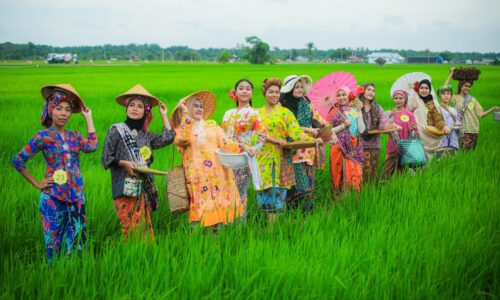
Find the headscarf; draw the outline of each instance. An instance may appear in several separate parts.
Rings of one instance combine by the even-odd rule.
[[[194,118],[193,117],[192,135],[197,136],[197,146],[202,146],[205,142],[205,123],[203,119],[199,120],[194,120]],[[186,105],[188,109],[188,113],[191,115],[192,108],[195,102],[196,101],[200,101],[201,104],[201,100],[197,97],[192,97],[187,101]]]
[[[341,106],[338,101],[337,96],[339,90],[343,90],[346,94],[346,97],[349,98],[349,96],[351,93],[351,92],[350,88],[346,86],[343,86],[338,88],[335,94],[335,101],[334,105],[337,107],[341,108]],[[347,104],[346,106],[350,105],[351,104]]]
[[[408,93],[405,91],[401,90],[397,90],[395,91],[394,91],[392,96],[393,98],[393,99],[398,95],[402,96],[404,98],[405,102],[404,106],[405,106],[406,109],[408,102]]]
[[[143,102],[144,108],[144,117],[138,120],[134,120],[128,117],[128,114],[126,120],[124,123],[132,130],[141,130],[141,129],[146,132],[149,130],[149,125],[153,118],[153,116],[151,112],[151,107],[146,101],[144,97],[138,95],[130,96],[127,100],[127,104],[126,109],[127,111],[130,104],[133,100],[139,100]]]
[[[418,96],[422,99],[424,103],[426,103],[433,100],[433,97],[431,93],[432,91],[432,86],[431,82],[427,79],[424,79],[419,82],[419,87],[423,84],[427,85],[429,88],[429,93],[427,96],[423,97],[417,92]]]
[[[59,90],[54,90],[46,99],[44,106],[42,110],[41,120],[41,124],[47,128],[52,125],[52,113],[55,107],[57,107],[60,103],[64,102],[68,102],[72,108],[73,104],[72,101],[72,97],[63,92]]]

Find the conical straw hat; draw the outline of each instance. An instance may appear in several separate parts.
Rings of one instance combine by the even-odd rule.
[[[120,104],[124,106],[125,106],[129,105],[127,101],[129,97],[134,96],[141,96],[145,97],[146,102],[151,106],[155,106],[159,104],[160,100],[156,97],[149,93],[142,85],[138,84],[136,84],[136,85],[126,92],[118,96],[117,95],[116,101]]]
[[[215,95],[211,92],[206,90],[195,92],[183,98],[179,102],[187,101],[186,103],[193,98],[199,98],[203,105],[204,110],[203,119],[208,120],[215,110],[216,104],[216,99]],[[171,113],[170,120],[171,125],[175,128],[180,124],[181,113],[179,103]]]
[[[69,94],[73,96],[75,100],[72,104],[72,113],[77,113],[81,112],[82,108],[86,106],[82,99],[75,89],[71,84],[58,84],[54,85],[50,85],[44,86],[41,89],[41,93],[44,99],[47,99],[50,94],[55,90],[60,90]]]

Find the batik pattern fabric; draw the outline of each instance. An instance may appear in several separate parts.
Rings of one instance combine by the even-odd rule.
[[[472,133],[464,133],[463,136],[460,137],[460,148],[465,151],[470,151],[475,149],[477,144],[478,136],[478,134]]]
[[[390,124],[395,124],[401,127],[395,134],[397,134],[398,139],[409,139],[411,131],[418,132],[418,128],[416,119],[413,113],[407,109],[400,110],[402,111],[397,110],[393,110],[390,119]],[[394,137],[394,133],[389,134],[389,138],[386,151],[388,154],[398,152],[399,145],[395,145],[393,135]]]
[[[278,103],[269,114],[264,106],[258,110],[264,125],[267,129],[268,137],[285,140],[298,141],[311,141],[315,140],[303,131],[293,113],[288,109],[283,107]],[[279,145],[267,141],[257,154],[257,159],[263,181],[263,185],[260,190],[268,189],[272,187],[278,187],[289,188],[295,184],[295,178],[291,179],[291,174],[282,174],[281,162],[284,157],[282,149]],[[273,186],[273,178],[272,173],[273,165],[275,166],[276,177],[274,181],[275,185]],[[282,182],[281,178],[287,178],[286,182]],[[289,160],[284,163],[290,164]],[[289,168],[283,170],[291,170]]]
[[[364,156],[362,147],[357,137],[352,134],[352,131],[345,129],[336,134],[339,140],[337,144],[332,145],[330,153],[330,168],[332,193],[334,197],[338,197],[348,189],[353,189],[359,192],[362,181],[362,165],[364,161]],[[344,112],[334,107],[328,114],[327,119],[332,125],[334,128],[343,124],[345,120]],[[357,116],[356,119],[353,124],[357,123]]]
[[[469,133],[478,134],[480,129],[480,125],[479,120],[484,111],[480,104],[473,96],[467,95],[464,97],[460,95],[454,95],[451,100],[450,103],[454,105],[461,119],[463,126],[462,133]]]
[[[435,108],[435,105],[433,101],[429,101],[426,105],[423,101],[419,96],[415,96],[412,101],[409,101],[409,103],[417,103],[417,107],[413,113],[417,122],[418,130],[418,135],[420,139],[424,142],[424,148],[426,156],[427,161],[431,160],[434,153],[439,149],[441,142],[441,136],[436,136],[429,132],[426,128],[428,126],[433,126],[437,127],[443,125],[444,128],[444,122],[442,118]],[[429,108],[434,108],[429,115]]]
[[[216,153],[217,147],[228,153],[238,153],[242,151],[238,144],[226,136],[221,128],[212,120],[197,122],[204,122],[204,141],[198,144],[198,135],[193,128],[197,123],[189,117],[188,113],[184,113],[180,124],[176,129],[176,145],[182,139],[189,141],[189,147],[178,147],[183,159],[183,165],[186,177],[187,185],[190,196],[190,209],[188,215],[190,222],[198,222],[204,227],[230,223],[244,215],[244,210],[235,181],[234,172],[221,164]]]
[[[62,249],[65,255],[70,256],[75,249],[81,252],[82,248],[86,241],[86,223],[85,200],[83,195],[80,201],[72,202],[61,201],[45,193],[40,193],[40,211],[43,227],[46,257],[50,263],[53,259],[54,255],[60,256]]]
[[[378,169],[380,154],[380,149],[374,148],[369,148],[367,149],[363,148],[364,153],[363,174],[363,178],[365,182],[375,182],[378,177]]]
[[[138,197],[122,196],[114,199],[114,205],[115,211],[119,219],[122,230],[123,239],[126,240],[131,232],[137,233],[142,237],[154,238],[154,232],[151,220],[151,210],[146,203],[145,194],[143,193]]]
[[[244,108],[234,108],[227,111],[224,115],[221,127],[226,135],[228,137],[232,140],[239,143],[243,143],[249,146],[256,146],[260,135],[266,136],[266,129],[263,125],[258,111],[247,104]],[[250,171],[248,168],[234,169],[235,178],[241,200],[246,211],[247,198],[247,194],[250,178]]]
[[[312,148],[304,148],[291,151],[284,151],[286,157],[291,156],[293,164],[295,181],[296,183],[287,193],[286,201],[290,208],[297,208],[300,204],[304,210],[308,210],[312,208],[312,192],[314,188],[314,168],[324,168],[325,162],[325,150],[323,145]],[[308,100],[301,97],[298,101],[296,118],[301,127],[311,127],[316,128],[320,126],[324,126],[329,122],[325,121]],[[309,136],[314,137],[312,134],[308,133]]]
[[[445,122],[448,127],[452,128],[452,126],[460,126],[462,125],[459,118],[458,113],[453,107],[439,107],[442,114],[443,118]],[[452,148],[459,149],[459,143],[460,129],[451,129],[451,133],[442,137],[440,148]]]
[[[97,137],[95,132],[89,133],[86,140],[79,132],[66,130],[64,132],[64,137],[52,127],[38,132],[35,135],[14,158],[12,162],[15,168],[20,172],[26,169],[26,162],[37,153],[41,150],[46,161],[46,169],[44,174],[44,178],[49,178],[53,176],[55,172],[60,170],[65,172],[67,177],[67,182],[63,184],[53,184],[51,188],[44,189],[43,193],[49,196],[53,199],[66,202],[81,202],[84,196],[83,189],[83,179],[81,173],[79,155],[80,152],[89,153],[96,151],[97,147]]]
[[[400,156],[398,152],[390,152],[392,153],[387,153],[384,163],[383,172],[381,176],[381,180],[384,181],[388,181],[393,175],[397,173],[401,173],[404,169],[400,162]]]
[[[108,130],[102,154],[101,162],[104,168],[111,170],[112,192],[113,199],[124,196],[123,192],[124,188],[125,178],[129,176],[125,168],[120,167],[117,163],[121,160],[130,161],[130,157],[127,145],[121,136],[116,126],[114,126],[119,124],[115,124]],[[134,139],[139,149],[146,147],[152,150],[160,149],[174,142],[175,135],[175,131],[164,128],[161,134],[157,134],[149,131],[145,131],[141,130],[137,131],[137,135]],[[154,152],[151,152],[150,156],[145,161],[148,167],[151,166],[155,159]]]

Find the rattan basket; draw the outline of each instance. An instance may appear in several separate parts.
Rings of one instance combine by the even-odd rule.
[[[170,212],[176,214],[180,214],[185,212],[189,210],[189,201],[190,199],[185,175],[184,170],[182,166],[177,166],[168,171],[166,177],[167,193],[167,197],[169,204]]]
[[[479,76],[481,72],[479,69],[475,68],[456,68],[453,73],[452,79],[460,81],[474,81],[479,79]]]

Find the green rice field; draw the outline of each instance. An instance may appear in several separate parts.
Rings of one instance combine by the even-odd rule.
[[[156,238],[153,242],[137,239],[123,244],[120,226],[113,207],[110,172],[104,170],[100,162],[104,138],[110,125],[125,120],[125,109],[115,102],[114,98],[138,82],[166,103],[170,112],[180,98],[200,89],[212,90],[217,96],[217,109],[213,117],[219,124],[225,111],[235,105],[227,93],[238,79],[247,78],[254,82],[254,108],[265,105],[259,84],[267,77],[284,77],[291,74],[307,74],[316,80],[329,73],[342,70],[353,73],[360,83],[371,81],[375,83],[378,102],[387,110],[394,106],[388,92],[392,83],[404,73],[420,71],[430,74],[436,88],[448,77],[450,65],[388,65],[384,67],[362,64],[287,64],[267,65],[187,63],[152,64],[112,66],[42,66],[35,68],[0,68],[1,159],[0,186],[0,299],[332,299],[498,299],[500,295],[500,124],[489,115],[481,120],[481,131],[476,151],[432,162],[423,170],[395,177],[388,183],[366,186],[358,197],[351,195],[341,205],[330,198],[328,168],[316,171],[315,210],[305,216],[299,211],[288,211],[274,224],[269,224],[264,214],[257,209],[254,190],[249,192],[249,209],[246,223],[233,224],[216,233],[191,227],[186,216],[170,214],[165,194],[165,177],[155,177],[160,193],[160,209],[152,216]],[[42,226],[38,205],[40,192],[30,185],[11,165],[12,158],[41,127],[40,116],[43,100],[40,94],[41,85],[71,82],[92,110],[100,147],[95,153],[80,155],[87,206],[87,228],[88,242],[82,254],[56,260],[50,268],[45,258]],[[470,91],[485,108],[500,104],[500,68],[481,65],[482,75]],[[167,170],[180,164],[180,157],[174,146],[155,151],[154,169]],[[46,164],[40,152],[26,164],[34,176],[41,181]],[[85,122],[81,115],[73,115],[67,128],[86,132]],[[151,131],[159,132],[162,126],[159,111],[155,108]]]

